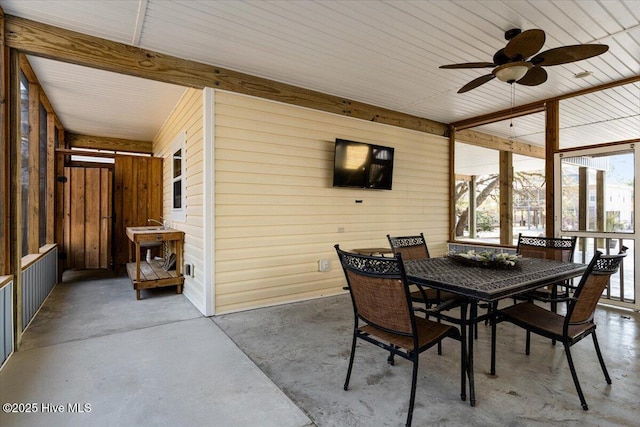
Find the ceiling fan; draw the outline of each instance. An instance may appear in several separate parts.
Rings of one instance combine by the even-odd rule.
[[[591,44],[573,45],[555,48],[536,54],[544,45],[546,37],[544,31],[539,29],[531,29],[523,32],[519,29],[511,29],[505,32],[505,39],[509,41],[506,46],[496,52],[493,58],[493,62],[475,62],[445,65],[438,67],[444,69],[485,68],[494,68],[491,73],[477,78],[468,83],[457,92],[463,93],[473,89],[497,77],[500,80],[511,84],[516,83],[528,86],[534,86],[544,83],[548,76],[544,67],[569,63],[586,59],[605,53],[609,49],[608,45],[598,44]]]

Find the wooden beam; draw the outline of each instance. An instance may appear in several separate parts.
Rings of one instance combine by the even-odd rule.
[[[547,107],[545,121],[545,150],[546,154],[545,171],[545,224],[546,236],[551,237],[555,236],[555,211],[554,188],[555,179],[554,178],[554,155],[559,149],[559,124],[560,120],[559,115],[559,100],[547,102]]]
[[[598,85],[590,87],[569,93],[561,95],[545,100],[545,102],[559,101],[600,91],[620,86],[637,82],[640,82],[640,74],[625,78],[619,80]]]
[[[62,282],[62,276],[66,263],[63,258],[66,256],[66,248],[64,244],[65,216],[64,218],[65,196],[65,186],[64,182],[58,181],[58,177],[64,177],[64,155],[55,153],[55,178],[54,182],[55,188],[55,230],[54,228],[55,241],[58,246],[58,281]],[[58,143],[60,146],[63,142],[63,136],[64,132],[61,127],[56,126],[56,131],[58,134]]]
[[[449,202],[449,241],[452,242],[456,240],[456,219],[455,202],[454,198],[456,181],[455,170],[455,151],[456,133],[454,128],[450,126],[449,129],[449,195],[450,193]]]
[[[458,181],[471,181],[471,180],[473,177],[473,175],[459,174],[455,174],[455,180]]]
[[[10,161],[11,157],[9,123],[10,118],[8,105],[9,87],[10,82],[9,73],[9,51],[4,42],[5,37],[5,16],[0,6],[0,276],[10,274],[10,239],[9,235],[10,213],[10,176]]]
[[[56,166],[55,143],[57,130],[55,126],[55,117],[52,112],[48,112],[47,117],[47,149],[46,172],[46,244],[55,243],[55,199],[56,177],[55,179]]]
[[[132,152],[149,154],[153,154],[152,145],[152,141],[147,141],[123,139],[97,136],[82,135],[68,132],[67,131],[66,138],[70,148],[81,148],[94,149],[109,150],[121,152]]]
[[[500,151],[499,158],[500,178],[500,245],[513,245],[513,153],[506,151]]]
[[[211,87],[254,96],[318,110],[443,136],[447,136],[447,124],[399,112],[266,79],[168,55],[68,30],[29,20],[7,15],[7,45],[22,52],[51,59],[183,86],[201,89]]]
[[[593,148],[604,148],[623,145],[626,144],[632,144],[640,142],[640,138],[636,138],[632,139],[618,141],[591,145],[587,147],[576,147],[566,148],[558,150],[558,152],[563,153],[569,153],[575,151],[583,150],[586,148],[592,149]]]
[[[132,157],[136,158],[143,157],[152,157],[154,156],[132,154],[114,153],[85,150],[58,148],[56,150],[56,154],[66,156],[76,155],[81,156],[98,157],[105,158],[128,157]]]
[[[456,130],[455,134],[457,141],[473,145],[527,156],[544,159],[545,157],[545,151],[544,147],[537,146],[519,141],[512,141],[508,139],[467,129],[460,131]]]
[[[22,278],[21,269],[22,247],[22,184],[21,171],[22,159],[20,135],[20,118],[21,104],[19,62],[17,51],[10,51],[9,76],[10,81],[9,88],[9,123],[10,169],[11,185],[9,209],[9,219],[10,271],[14,276],[13,310],[14,330],[14,349],[19,349],[22,337],[23,324],[22,319],[23,306],[22,295]]]
[[[45,108],[48,114],[55,114],[54,110],[48,98],[41,85],[37,76],[31,66],[30,63],[24,54],[20,54],[20,64],[21,70],[29,82],[40,86],[40,101]]]
[[[471,176],[471,179],[469,181],[469,208],[468,206],[469,212],[468,216],[469,236],[470,238],[474,239],[478,237],[477,232],[477,219],[476,192],[476,176]]]
[[[604,90],[640,81],[640,75],[637,75],[611,82],[595,86],[539,101],[499,111],[492,113],[463,120],[452,123],[455,128],[458,131],[500,121],[508,119],[545,111],[545,106],[551,103]]]
[[[587,226],[588,216],[588,167],[579,167],[578,172],[579,179],[578,192],[578,219],[579,231],[584,231],[588,230]]]
[[[596,230],[600,232],[609,231],[614,231],[612,230],[606,230],[605,211],[605,172],[602,170],[596,170],[596,183],[595,181],[596,188]]]
[[[20,54],[19,56],[20,68],[25,77],[29,83],[35,84],[39,84],[38,79],[28,60],[24,54]]]
[[[458,132],[467,129],[491,123],[541,112],[545,111],[545,105],[544,101],[539,101],[534,103],[514,107],[507,110],[503,110],[467,119],[452,123]]]

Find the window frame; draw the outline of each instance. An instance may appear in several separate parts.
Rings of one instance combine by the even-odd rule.
[[[185,150],[186,140],[186,132],[183,131],[178,134],[172,143],[168,159],[170,163],[170,191],[171,195],[170,199],[171,219],[173,221],[185,222],[186,218],[186,187],[185,183],[186,177],[186,154]],[[176,202],[175,187],[178,183],[180,190],[180,207],[176,207],[175,200]],[[179,161],[180,163],[180,173],[176,176],[176,153],[180,153]]]

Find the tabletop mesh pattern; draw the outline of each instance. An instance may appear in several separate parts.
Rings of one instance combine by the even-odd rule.
[[[429,286],[441,285],[442,290],[451,290],[462,295],[476,298],[489,300],[495,296],[522,288],[526,289],[527,285],[536,283],[575,272],[580,273],[586,269],[585,265],[572,263],[568,263],[532,258],[521,258],[516,267],[508,269],[504,268],[496,269],[477,266],[462,265],[447,257],[408,261],[406,263],[407,276],[411,280]]]

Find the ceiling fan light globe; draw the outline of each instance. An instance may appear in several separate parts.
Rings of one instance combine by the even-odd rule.
[[[518,62],[514,62],[505,64],[495,68],[492,73],[501,81],[509,83],[513,83],[519,80],[524,77],[531,67],[530,63],[522,61]]]

